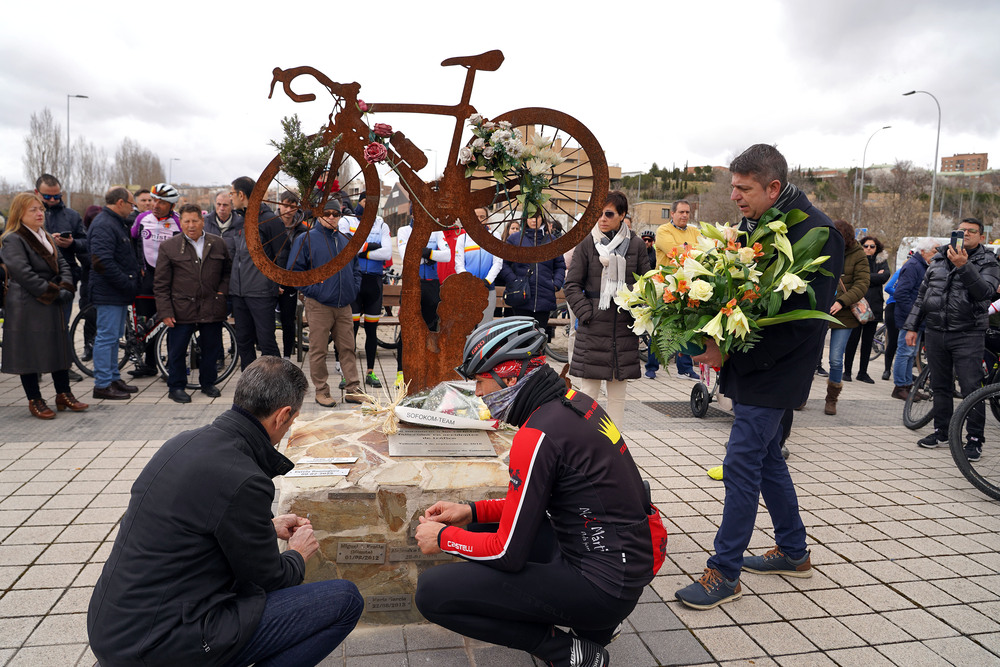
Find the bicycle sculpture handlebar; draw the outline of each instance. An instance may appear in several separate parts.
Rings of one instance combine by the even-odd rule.
[[[461,101],[455,105],[403,104],[367,104],[368,111],[383,113],[418,113],[451,116],[457,120],[452,146],[441,178],[432,183],[424,182],[416,172],[426,164],[426,155],[399,132],[393,133],[385,158],[409,196],[413,227],[404,259],[400,315],[405,376],[414,392],[455,377],[466,338],[480,320],[489,296],[483,281],[469,273],[451,275],[442,283],[438,331],[430,331],[421,316],[419,271],[423,252],[434,230],[449,227],[461,221],[469,237],[484,250],[510,262],[532,263],[547,261],[572,249],[591,231],[603,208],[608,188],[608,167],[600,144],[580,121],[558,111],[541,108],[519,109],[494,118],[495,124],[523,137],[525,154],[531,149],[531,141],[546,140],[551,151],[561,156],[547,171],[543,212],[554,224],[556,213],[572,226],[562,236],[541,244],[516,246],[500,240],[498,230],[478,221],[476,208],[491,210],[497,226],[509,221],[525,224],[523,184],[514,176],[495,179],[492,173],[470,170],[458,160],[465,123],[477,112],[470,102],[475,72],[498,70],[505,56],[498,50],[478,55],[446,59],[441,66],[458,65],[467,69]],[[258,179],[247,210],[245,235],[250,253],[260,271],[280,284],[301,286],[321,282],[349,264],[369,236],[379,205],[380,182],[375,165],[367,160],[366,146],[376,136],[369,130],[359,100],[359,83],[338,84],[311,66],[273,70],[270,98],[278,81],[289,98],[298,103],[315,101],[315,94],[294,92],[291,82],[303,75],[311,75],[332,94],[336,102],[328,125],[321,130],[324,145],[333,148],[326,167],[313,175],[313,191],[298,193],[304,200],[300,208],[308,215],[319,215],[327,198],[337,195],[330,187],[336,177],[342,190],[365,191],[368,196],[354,235],[345,249],[321,266],[295,271],[275,264],[264,251],[258,229],[258,210],[274,184],[287,189],[278,177],[282,170],[281,156],[275,157]],[[304,242],[298,246],[300,254],[312,252]]]

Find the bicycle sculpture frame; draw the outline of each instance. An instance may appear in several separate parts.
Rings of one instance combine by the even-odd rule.
[[[519,184],[515,177],[498,184],[487,174],[469,179],[458,159],[467,120],[477,112],[470,102],[476,71],[496,71],[504,60],[501,51],[492,51],[476,56],[446,59],[441,66],[458,65],[468,69],[460,103],[453,105],[367,103],[369,113],[417,113],[455,117],[455,128],[448,158],[441,178],[428,184],[416,174],[428,163],[425,154],[400,132],[392,133],[387,161],[410,198],[414,225],[404,259],[400,314],[404,370],[411,393],[455,377],[466,338],[479,321],[489,295],[483,282],[469,273],[451,275],[442,283],[438,331],[430,331],[421,316],[419,266],[422,252],[434,230],[450,227],[460,220],[469,236],[484,250],[509,261],[530,263],[549,260],[573,248],[590,232],[601,213],[608,189],[608,168],[598,140],[578,120],[552,109],[528,108],[507,112],[492,120],[510,122],[514,128],[526,128],[525,138],[547,128],[555,134],[554,145],[571,159],[552,170],[549,191],[555,194],[545,214],[551,216],[553,208],[577,222],[564,235],[545,245],[517,247],[503,242],[488,223],[480,223],[474,212],[478,206],[500,212],[493,225],[517,216]],[[318,283],[345,267],[361,248],[369,234],[379,206],[380,181],[376,168],[363,157],[371,136],[358,102],[359,83],[338,84],[316,69],[307,66],[284,70],[275,67],[270,91],[280,81],[286,94],[296,102],[312,102],[316,95],[295,93],[290,85],[297,76],[310,75],[323,85],[336,101],[328,123],[321,131],[324,145],[335,144],[327,168],[314,174],[312,192],[300,194],[306,219],[318,218],[331,196],[334,179],[346,164],[367,194],[358,229],[343,251],[324,265],[304,271],[291,271],[270,261],[263,249],[258,230],[258,211],[281,170],[281,157],[275,157],[258,178],[246,214],[246,236],[249,252],[262,273],[280,284],[298,286]],[[571,205],[551,204],[560,197]]]

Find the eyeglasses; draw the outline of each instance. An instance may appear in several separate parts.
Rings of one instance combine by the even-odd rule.
[[[863,247],[867,249],[875,249],[877,246],[873,244],[864,244]]]
[[[337,211],[324,211],[323,216],[326,217],[332,217],[336,218],[342,216],[342,213]]]
[[[41,197],[45,200],[58,200],[62,198],[61,192],[56,194],[41,194]]]
[[[611,219],[617,215],[617,211],[604,211],[603,213],[603,217]]]

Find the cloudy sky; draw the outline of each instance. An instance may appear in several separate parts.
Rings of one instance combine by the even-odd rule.
[[[794,167],[848,167],[860,165],[866,141],[878,127],[893,126],[870,141],[867,165],[904,159],[929,169],[933,162],[938,110],[929,95],[901,96],[912,89],[933,92],[942,108],[940,155],[989,151],[992,166],[1000,166],[1000,39],[1000,4],[994,0],[843,0],[821,3],[804,0],[716,0],[700,3],[624,0],[613,3],[513,0],[503,3],[390,0],[363,2],[206,3],[181,0],[166,4],[122,2],[84,3],[53,0],[41,6],[21,2],[5,9],[0,38],[0,179],[26,184],[21,161],[30,115],[49,106],[65,133],[67,93],[90,96],[72,102],[71,131],[113,152],[125,135],[158,153],[166,168],[173,157],[173,181],[202,185],[227,183],[238,175],[257,176],[274,154],[267,141],[280,135],[280,118],[297,111],[308,127],[318,127],[330,110],[322,94],[311,104],[294,104],[279,92],[267,100],[272,68],[312,65],[337,81],[362,83],[362,99],[386,102],[453,103],[458,101],[465,70],[438,66],[444,58],[501,49],[507,58],[499,71],[479,73],[472,101],[487,118],[524,106],[552,107],[578,118],[598,137],[610,163],[629,171],[660,165],[725,165],[739,150],[755,142],[776,143]],[[423,175],[443,169],[453,127],[448,120],[399,116],[385,119],[426,150],[430,162]]]

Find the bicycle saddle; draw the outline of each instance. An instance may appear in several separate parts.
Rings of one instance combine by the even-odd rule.
[[[455,57],[444,60],[441,65],[446,66],[458,65],[484,71],[495,71],[500,67],[504,60],[504,56],[500,50],[493,50],[478,55],[463,57]]]

